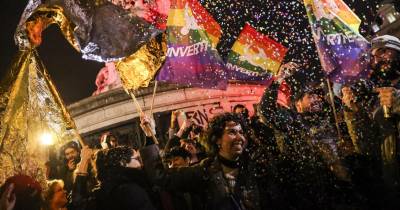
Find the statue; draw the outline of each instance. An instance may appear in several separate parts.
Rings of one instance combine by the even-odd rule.
[[[97,75],[95,83],[96,83],[97,89],[93,94],[93,95],[97,95],[122,86],[122,84],[120,78],[113,62],[105,63],[105,67],[102,68]]]

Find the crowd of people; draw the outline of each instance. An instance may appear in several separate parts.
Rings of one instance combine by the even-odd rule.
[[[110,133],[102,136],[99,144],[102,149],[94,149],[71,142],[62,147],[63,162],[55,161],[55,154],[50,154],[50,160],[47,165],[49,182],[45,188],[32,178],[24,175],[11,176],[1,187],[0,210],[44,209],[91,210],[130,209],[201,210],[314,209],[398,209],[399,189],[399,160],[400,74],[400,39],[387,35],[372,39],[371,62],[372,73],[369,78],[340,87],[340,93],[334,96],[329,94],[326,83],[314,82],[296,89],[292,87],[291,104],[285,105],[277,103],[280,86],[284,80],[289,84],[301,70],[301,64],[284,64],[272,83],[265,91],[253,116],[249,116],[249,112],[245,106],[239,104],[229,112],[219,114],[209,121],[206,128],[196,124],[192,119],[186,119],[179,126],[177,118],[184,113],[178,110],[172,112],[168,140],[162,148],[154,141],[155,124],[151,117],[141,114],[141,126],[147,138],[144,147],[137,148],[119,143],[117,135]]]

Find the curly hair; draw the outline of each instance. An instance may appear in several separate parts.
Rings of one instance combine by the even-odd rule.
[[[227,112],[216,116],[214,116],[208,124],[208,127],[206,133],[207,143],[206,147],[211,155],[215,155],[218,151],[218,147],[217,142],[223,135],[226,125],[229,122],[235,122],[236,124],[240,124],[244,132],[246,138],[248,139],[249,133],[249,128],[245,120],[239,115],[234,113],[228,112]]]
[[[123,167],[131,161],[131,158],[133,154],[133,149],[127,146],[120,146],[114,148],[101,150],[96,153],[96,157],[95,164],[96,168],[97,178],[100,182],[107,180],[110,176],[113,176],[113,169]]]

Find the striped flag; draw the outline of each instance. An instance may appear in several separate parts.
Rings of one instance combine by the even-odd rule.
[[[192,10],[193,15],[197,21],[197,24],[206,31],[207,35],[210,40],[212,44],[212,47],[216,48],[217,45],[222,34],[222,30],[220,26],[214,19],[210,13],[196,0],[188,0],[189,5]]]
[[[219,25],[207,11],[195,0],[172,0],[167,23],[167,57],[165,63],[157,76],[157,80],[180,84],[190,85],[205,88],[225,89],[227,85],[225,73],[225,67],[223,62],[215,48],[221,35],[221,30]]]
[[[363,77],[367,77],[369,69],[369,52],[370,46],[368,41],[359,33],[358,29],[361,21],[345,3],[341,0],[304,0],[304,2],[318,53],[324,72],[332,81],[339,83],[346,83]]]
[[[252,81],[260,83],[268,83],[273,74],[277,73],[287,51],[287,48],[263,34],[258,32],[257,30],[250,25],[246,23],[236,42],[234,44],[228,57],[226,66],[229,70],[229,79],[234,80]]]

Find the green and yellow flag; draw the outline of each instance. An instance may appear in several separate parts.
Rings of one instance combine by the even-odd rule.
[[[232,80],[255,81],[253,82],[267,83],[273,75],[277,73],[287,51],[287,48],[263,34],[260,33],[250,25],[246,23],[246,24],[232,48],[227,60],[227,68],[229,69],[228,78]]]

